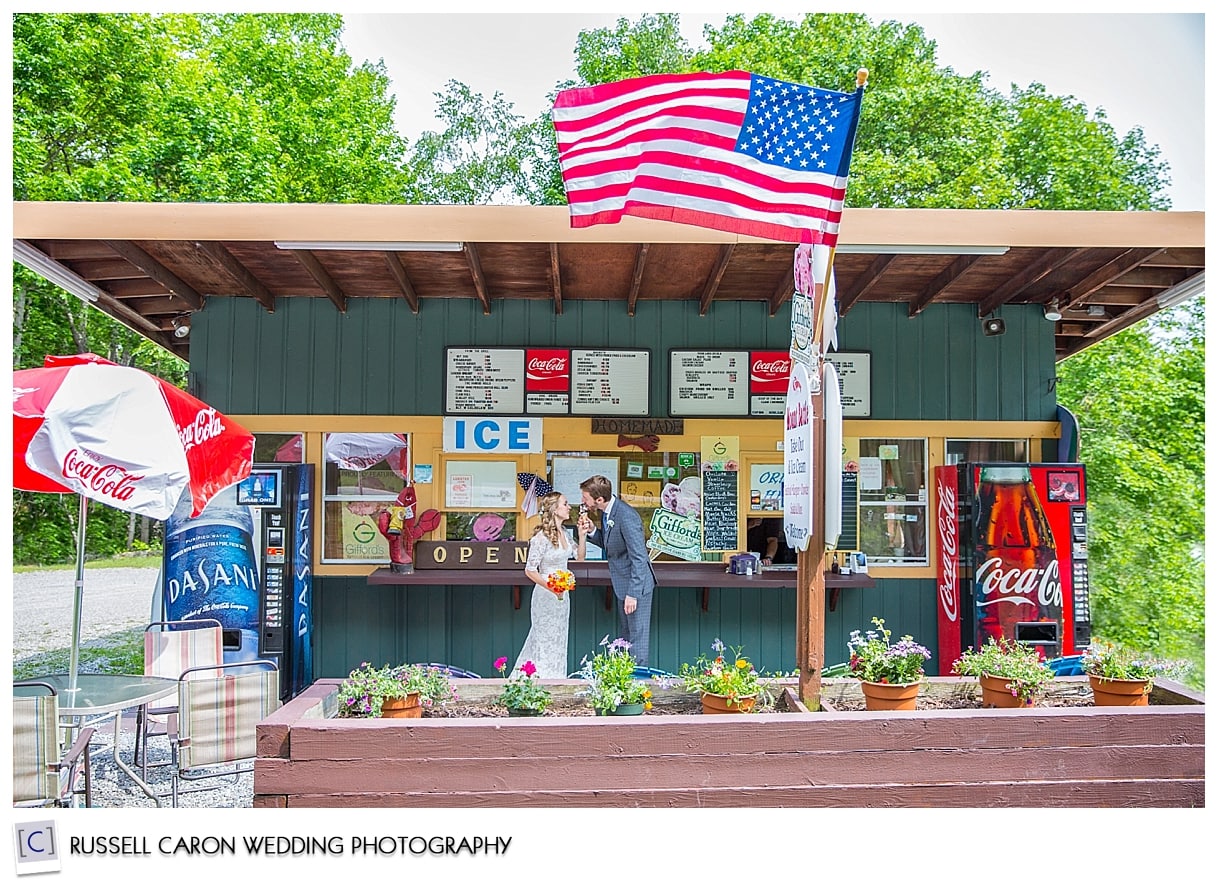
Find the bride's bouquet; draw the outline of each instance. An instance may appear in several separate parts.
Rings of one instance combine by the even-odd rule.
[[[566,593],[575,589],[575,577],[571,571],[564,569],[560,569],[550,574],[547,578],[547,588],[557,594],[559,600],[564,600]]]

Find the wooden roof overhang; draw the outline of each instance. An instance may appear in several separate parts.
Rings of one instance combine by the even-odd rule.
[[[14,259],[93,302],[100,310],[189,361],[189,339],[172,335],[173,321],[205,307],[212,297],[251,297],[270,313],[282,297],[326,298],[341,312],[354,297],[398,298],[426,321],[426,302],[437,298],[473,298],[489,316],[498,301],[521,298],[551,301],[557,314],[575,300],[620,300],[624,316],[633,316],[640,301],[691,300],[707,315],[722,300],[763,301],[772,315],[793,292],[792,245],[677,224],[629,218],[619,224],[572,230],[566,207],[309,204],[99,203],[18,202],[14,204]],[[1083,212],[910,209],[845,209],[834,267],[842,315],[861,302],[904,302],[911,318],[937,303],[973,303],[980,318],[1008,304],[1058,304],[1063,316],[1055,328],[1058,361],[1117,332],[1204,286],[1204,212]]]

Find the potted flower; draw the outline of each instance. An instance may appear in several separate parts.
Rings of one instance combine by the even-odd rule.
[[[754,710],[758,701],[767,706],[772,703],[773,697],[762,687],[760,674],[747,657],[741,655],[741,647],[734,647],[734,661],[728,662],[722,654],[726,648],[722,641],[716,638],[711,645],[716,655],[712,658],[702,655],[692,664],[682,663],[679,673],[687,690],[701,694],[703,713],[747,713]]]
[[[1035,648],[1004,639],[996,640],[991,636],[980,650],[970,647],[953,664],[953,670],[957,675],[978,676],[981,686],[983,707],[1005,707],[1009,708],[1032,707],[1045,691],[1055,674],[1045,664]]]
[[[1106,642],[1103,646],[1092,644],[1083,651],[1082,670],[1088,675],[1096,706],[1146,706],[1155,676],[1162,676],[1176,678],[1188,667],[1186,662],[1170,662],[1154,658],[1125,647]]]
[[[871,620],[877,630],[868,630],[865,635],[856,630],[851,632],[848,647],[850,651],[849,668],[851,675],[858,678],[869,710],[914,710],[923,675],[923,663],[930,658],[930,652],[906,634],[896,644],[891,643],[891,631],[884,628],[885,620],[874,616]]]
[[[509,675],[507,671],[507,657],[501,657],[496,660],[494,667],[505,677],[505,685],[502,693],[494,699],[494,703],[507,709],[509,716],[540,716],[551,703],[552,697],[549,691],[544,688],[536,677],[537,667],[531,660],[526,660]]]
[[[339,689],[339,715],[345,717],[420,717],[424,708],[456,698],[456,694],[444,672],[436,668],[426,668],[415,665],[373,667],[370,662],[364,661],[345,678]]]
[[[582,660],[579,676],[588,682],[588,687],[577,694],[587,697],[589,703],[599,716],[618,715],[638,715],[651,708],[652,693],[647,683],[634,678],[635,663],[633,657],[629,654],[630,642],[620,638],[609,642],[607,635],[599,644],[604,650]]]

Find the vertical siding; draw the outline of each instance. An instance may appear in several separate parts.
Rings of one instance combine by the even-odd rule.
[[[362,578],[318,577],[315,581],[315,677],[341,677],[365,660],[376,664],[439,661],[494,677],[493,659],[505,655],[513,662],[529,630],[529,592],[523,589],[521,609],[513,610],[510,586],[411,587],[371,586]],[[672,672],[706,652],[717,637],[730,647],[739,645],[755,664],[768,671],[789,671],[795,667],[795,589],[709,589],[707,611],[701,609],[701,588],[659,589],[654,604],[651,666]],[[937,654],[934,581],[884,579],[875,588],[842,590],[836,611],[826,611],[825,665],[845,662],[850,631],[869,629],[872,615],[883,618],[896,637],[909,633]],[[583,656],[595,651],[603,636],[616,637],[615,612],[605,609],[603,588],[584,588],[573,594],[568,653],[569,670],[576,671]]]
[[[472,300],[426,301],[416,316],[401,299],[352,299],[342,314],[325,298],[287,298],[270,315],[250,298],[215,298],[193,320],[191,365],[198,393],[220,409],[235,413],[442,414],[444,351],[446,345],[504,345],[645,348],[652,352],[651,417],[667,417],[669,349],[693,347],[783,350],[789,343],[789,306],[784,305],[772,319],[764,302],[729,301],[714,303],[706,316],[699,316],[696,303],[640,301],[634,318],[626,316],[621,301],[565,302],[563,315],[557,317],[549,300],[494,301],[490,317]],[[910,320],[905,304],[865,303],[855,306],[839,324],[841,350],[871,352],[873,419],[1055,420],[1053,329],[1039,307],[1006,307],[999,312],[1008,325],[1004,336],[984,338],[974,306],[937,304]]]

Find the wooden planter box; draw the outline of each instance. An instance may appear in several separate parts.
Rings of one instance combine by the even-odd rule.
[[[1150,708],[1067,707],[1011,710],[977,709],[864,712],[833,711],[833,701],[859,688],[856,681],[826,680],[821,694],[826,709],[812,714],[794,701],[791,712],[741,716],[649,715],[638,717],[459,718],[395,720],[331,718],[338,680],[320,681],[258,725],[259,754],[255,764],[254,807],[770,806],[1204,806],[1204,696],[1167,681],[1157,681]],[[462,698],[498,694],[502,680],[458,681]],[[958,678],[931,678],[924,689],[960,689]],[[555,681],[566,695],[580,687],[578,681]]]

